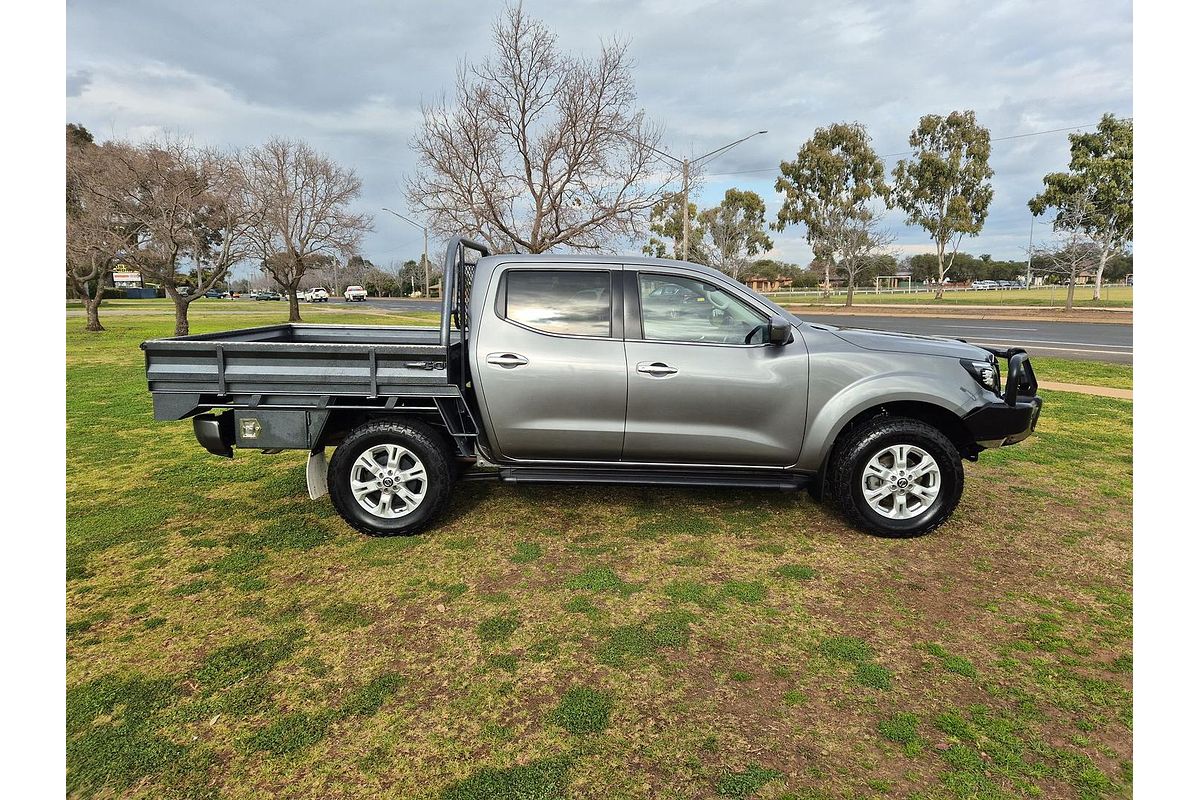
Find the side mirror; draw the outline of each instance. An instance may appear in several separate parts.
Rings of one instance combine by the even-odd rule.
[[[767,331],[767,342],[772,345],[784,345],[790,340],[792,331],[792,325],[788,319],[780,315],[777,315],[770,318]]]

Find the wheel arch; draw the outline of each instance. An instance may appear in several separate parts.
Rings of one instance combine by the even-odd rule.
[[[979,452],[958,411],[936,396],[879,399],[859,404],[832,418],[818,415],[805,440],[818,440],[822,446],[807,452],[808,462],[822,481],[829,461],[837,447],[865,422],[880,416],[907,417],[927,423],[947,436],[964,458],[974,459]],[[805,463],[805,453],[802,453],[801,466]]]
[[[314,438],[314,451],[339,445],[348,433],[361,426],[375,421],[416,421],[429,425],[443,440],[448,453],[457,454],[456,443],[441,413],[437,411],[421,411],[401,408],[393,411],[354,409],[339,409],[331,410]]]

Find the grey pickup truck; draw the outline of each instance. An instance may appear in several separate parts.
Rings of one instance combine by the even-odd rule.
[[[437,521],[457,480],[801,489],[832,502],[858,528],[877,535],[915,537],[945,522],[960,500],[964,478],[962,459],[975,460],[983,449],[1018,443],[1033,432],[1042,404],[1031,364],[1024,351],[983,348],[956,340],[833,327],[806,322],[715,270],[690,263],[620,256],[491,254],[479,243],[456,237],[447,248],[441,328],[288,324],[143,342],[156,420],[192,419],[197,440],[211,453],[232,458],[234,446],[271,452],[308,450],[307,484],[313,500],[328,492],[339,514],[355,529],[371,535],[412,534]]]

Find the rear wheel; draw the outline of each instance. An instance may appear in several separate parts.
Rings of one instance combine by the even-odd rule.
[[[964,486],[961,456],[949,438],[929,424],[909,418],[884,416],[867,422],[839,445],[831,460],[829,486],[841,510],[855,526],[873,534],[891,537],[913,537],[929,533],[946,521],[958,504]]]
[[[435,520],[448,503],[451,480],[450,455],[441,436],[428,425],[412,420],[381,420],[367,423],[351,431],[333,453],[328,472],[328,485],[331,499],[340,516],[355,529],[370,535],[407,535],[416,533]]]

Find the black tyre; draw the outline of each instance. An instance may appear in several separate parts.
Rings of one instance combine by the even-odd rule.
[[[334,507],[345,521],[360,532],[378,536],[407,535],[419,532],[438,517],[448,502],[452,477],[451,456],[442,437],[430,426],[416,420],[378,420],[361,425],[350,432],[334,452],[328,471],[328,488]]]
[[[857,527],[872,534],[890,537],[914,537],[929,533],[945,522],[957,506],[961,496],[964,478],[961,455],[949,438],[929,424],[911,418],[880,416],[852,430],[838,445],[829,463],[828,489],[842,513]]]

